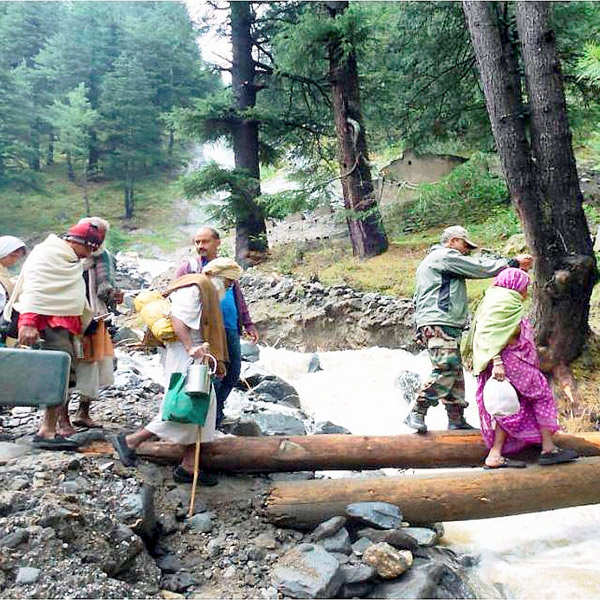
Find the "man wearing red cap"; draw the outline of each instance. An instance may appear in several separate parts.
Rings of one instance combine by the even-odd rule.
[[[18,344],[30,346],[39,342],[43,349],[65,351],[71,356],[71,369],[69,386],[73,387],[75,383],[75,369],[80,353],[80,337],[92,317],[86,297],[81,260],[87,257],[103,243],[104,233],[93,223],[81,223],[72,227],[61,237],[52,234],[32,250],[24,265],[12,295],[5,308],[4,317],[11,319],[13,309],[19,311],[18,330]],[[46,449],[67,450],[77,448],[77,443],[65,437],[75,432],[69,420],[68,404],[57,407],[47,408],[38,432],[33,441],[34,446]]]

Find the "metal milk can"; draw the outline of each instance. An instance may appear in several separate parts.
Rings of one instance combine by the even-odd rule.
[[[204,357],[212,362],[212,369],[206,363],[198,363],[194,361],[189,365],[187,372],[186,384],[185,391],[189,394],[204,394],[209,395],[211,390],[211,377],[216,372],[217,362],[213,355],[208,354]]]

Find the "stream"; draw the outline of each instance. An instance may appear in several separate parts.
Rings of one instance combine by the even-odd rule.
[[[600,596],[600,568],[597,563],[600,552],[600,506],[593,505],[499,518],[445,523],[446,532],[443,542],[453,550],[481,557],[475,570],[486,587],[480,591],[480,597],[491,597],[490,589],[506,598],[585,599]],[[431,366],[425,352],[415,355],[402,350],[373,347],[364,349],[318,353],[323,371],[308,374],[307,367],[312,354],[261,346],[261,358],[258,364],[293,385],[299,393],[303,409],[318,421],[329,420],[350,430],[353,434],[372,435],[391,435],[412,432],[402,423],[408,408],[397,380],[402,371],[412,371],[425,378]],[[475,399],[475,379],[465,372],[466,396],[470,404],[466,411],[467,420],[475,427],[479,424]],[[427,423],[430,429],[445,429],[447,421],[444,407],[438,406],[428,412]],[[153,277],[165,271],[170,265],[160,260],[141,260],[139,266]],[[156,380],[161,381],[156,356],[150,364],[136,365]],[[326,472],[331,477],[346,476],[348,472]],[[382,469],[387,474],[398,474],[397,469]],[[416,474],[417,469],[404,474]]]

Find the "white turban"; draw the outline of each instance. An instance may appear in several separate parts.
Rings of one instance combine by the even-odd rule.
[[[25,243],[17,237],[11,236],[0,236],[0,259],[4,258],[16,250],[21,248],[25,249],[26,247]]]
[[[241,276],[243,272],[242,269],[233,259],[224,257],[219,257],[207,263],[201,271],[206,274],[234,280],[238,280]]]

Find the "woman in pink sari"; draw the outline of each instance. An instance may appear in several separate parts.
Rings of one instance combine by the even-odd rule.
[[[524,316],[523,301],[526,297],[530,280],[526,272],[516,268],[507,268],[498,274],[494,280],[494,285],[488,289],[474,319],[472,336],[474,373],[478,375],[476,398],[479,410],[482,437],[490,451],[485,461],[486,468],[524,467],[526,463],[505,458],[503,454],[514,454],[530,444],[541,444],[542,450],[538,463],[547,465],[567,462],[576,459],[578,455],[574,450],[557,448],[551,438],[559,428],[557,420],[557,408],[548,383],[540,369],[532,326]],[[516,391],[521,409],[515,414],[508,416],[492,416],[487,412],[483,399],[484,386],[491,376],[502,382],[506,377]]]

